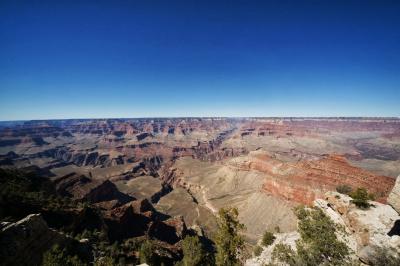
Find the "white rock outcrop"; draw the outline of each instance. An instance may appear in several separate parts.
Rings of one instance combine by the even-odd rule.
[[[343,239],[360,259],[364,263],[370,264],[373,262],[374,252],[378,248],[383,248],[394,251],[396,253],[400,253],[400,236],[387,234],[394,228],[396,221],[400,221],[400,215],[389,205],[383,204],[376,202],[371,202],[372,206],[366,210],[357,208],[351,201],[351,197],[335,192],[329,192],[325,194],[325,199],[319,199],[315,201],[315,206],[320,208],[334,221],[339,224],[345,225],[345,229],[348,235]]]
[[[400,215],[389,205],[376,202],[371,202],[372,206],[368,209],[358,209],[351,201],[351,197],[335,192],[327,192],[324,198],[315,200],[314,206],[319,208],[338,225],[344,227],[344,233],[340,233],[340,230],[337,231],[338,238],[347,244],[353,252],[353,258],[359,258],[364,264],[371,265],[374,263],[376,248],[383,248],[387,250],[391,250],[395,256],[400,254],[400,241],[399,230],[400,220]],[[297,232],[292,233],[278,234],[274,244],[268,247],[264,247],[260,256],[247,260],[245,266],[260,266],[270,262],[273,249],[277,243],[284,243],[289,245],[295,250],[295,241],[300,238]]]
[[[250,259],[246,261],[245,266],[261,266],[266,264],[271,263],[272,256],[272,252],[275,246],[280,243],[288,245],[294,250],[296,250],[296,242],[300,237],[299,233],[296,230],[295,232],[283,233],[279,233],[275,234],[276,239],[275,240],[273,244],[267,247],[262,247],[263,249],[262,253],[258,256]]]
[[[395,186],[393,188],[388,198],[388,204],[390,204],[400,215],[400,175],[399,175],[396,180]]]

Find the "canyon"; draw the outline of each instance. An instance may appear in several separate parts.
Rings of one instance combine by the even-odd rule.
[[[104,218],[97,228],[108,227],[109,238],[120,241],[132,237],[150,236],[156,238],[169,250],[171,258],[177,256],[178,243],[184,236],[187,230],[192,230],[210,240],[217,229],[216,214],[220,208],[235,207],[239,210],[239,219],[245,226],[244,238],[249,245],[256,244],[264,232],[279,227],[282,234],[289,234],[296,229],[297,219],[292,208],[300,205],[313,206],[318,199],[325,199],[328,192],[335,191],[338,186],[346,185],[353,189],[364,188],[374,195],[378,204],[390,204],[399,212],[398,176],[400,172],[400,119],[396,118],[144,118],[140,119],[82,119],[11,122],[0,124],[0,165],[1,169],[29,171],[49,180],[54,186],[57,194],[77,202],[88,202],[100,210]],[[81,221],[85,215],[75,210],[72,217]],[[51,228],[52,223],[43,216]]]

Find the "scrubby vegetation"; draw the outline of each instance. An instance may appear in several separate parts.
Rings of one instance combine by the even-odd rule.
[[[283,244],[277,244],[274,248],[272,256],[275,263],[280,261],[288,264],[289,265],[303,265],[307,266],[322,265],[344,265],[350,263],[349,254],[350,256],[350,251],[347,245],[338,239],[336,233],[337,225],[319,209],[307,209],[303,207],[296,210],[296,214],[299,220],[298,229],[301,237],[296,243],[296,252],[290,246]]]
[[[22,218],[31,213],[46,211],[58,211],[78,207],[82,207],[83,203],[74,202],[68,198],[57,195],[53,183],[48,178],[44,178],[32,172],[23,172],[15,170],[1,169],[0,167],[0,218],[4,220],[16,220]]]
[[[180,265],[187,266],[213,265],[215,264],[212,258],[213,254],[210,254],[206,249],[200,238],[196,235],[192,236],[186,236],[184,240],[182,241],[182,245],[183,259]]]
[[[368,191],[364,188],[358,188],[354,190],[349,186],[344,184],[343,184],[336,187],[336,191],[342,194],[350,195],[348,196],[352,197],[352,203],[354,203],[358,208],[367,209],[372,206],[371,205],[368,201],[372,200],[376,199],[375,198],[374,194],[368,193]]]
[[[66,225],[70,223],[72,213],[79,209],[83,209],[84,207],[91,208],[96,212],[94,207],[84,202],[76,202],[67,197],[63,197],[57,194],[53,183],[48,178],[40,176],[33,171],[23,171],[4,169],[0,169],[0,219],[7,221],[13,222],[23,218],[32,213],[41,213],[45,219],[49,226],[62,230],[67,230]]]
[[[70,253],[66,248],[62,248],[57,245],[55,245],[55,246],[44,254],[43,259],[43,266],[54,266],[58,265],[71,266],[83,266],[87,265],[87,264],[81,261],[78,257],[78,256],[70,254]]]
[[[253,250],[254,257],[255,256],[260,256],[263,250],[261,246],[257,245],[256,245]]]
[[[275,245],[275,246],[272,253],[272,258],[274,262],[282,262],[286,263],[291,266],[292,265],[297,265],[297,255],[293,249],[288,245],[280,243],[279,243]],[[274,265],[273,263],[270,265]]]
[[[215,239],[217,252],[216,257],[216,265],[221,266],[229,266],[240,265],[243,258],[244,252],[244,241],[240,233],[244,229],[244,225],[239,222],[238,217],[238,210],[235,208],[231,208],[225,209],[223,208],[219,210],[219,215],[217,220],[218,226],[218,231]]]
[[[374,195],[369,193],[368,192],[365,188],[357,188],[356,190],[350,193],[350,195],[352,198],[352,204],[353,202],[356,206],[360,208],[365,209],[369,208],[372,205],[367,201],[372,200],[374,200]]]
[[[395,250],[388,249],[382,248],[377,248],[376,252],[374,255],[374,260],[373,265],[376,266],[396,266],[400,265],[400,254]],[[397,256],[394,255],[397,254]]]
[[[266,231],[263,236],[262,240],[262,244],[263,246],[267,246],[272,245],[276,238],[273,233],[272,233],[268,231]]]

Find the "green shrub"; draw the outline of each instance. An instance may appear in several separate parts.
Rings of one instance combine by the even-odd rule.
[[[364,188],[357,188],[356,190],[350,193],[350,195],[352,198],[352,203],[353,203],[359,208],[366,209],[370,207],[372,205],[367,201],[371,200],[375,199],[374,198],[373,194],[369,194],[367,190]]]
[[[263,236],[262,240],[262,244],[263,246],[267,246],[272,245],[276,238],[273,233],[272,233],[268,231],[266,231]]]
[[[281,243],[279,243],[275,245],[275,246],[272,253],[272,258],[275,262],[276,261],[284,262],[290,265],[295,265],[296,263],[296,255],[292,248],[288,245]]]
[[[344,184],[340,185],[339,184],[336,188],[336,191],[339,193],[348,195],[352,192],[352,188],[348,185]]]
[[[205,252],[198,236],[186,236],[182,243],[183,259],[183,265],[186,266],[194,266],[203,265],[203,263],[202,263],[205,258]]]
[[[297,242],[297,252],[301,261],[307,265],[314,263],[318,265],[329,262],[338,265],[344,262],[349,254],[349,249],[346,244],[338,240],[336,234],[336,224],[319,209],[314,209],[310,210],[305,210],[306,214],[303,218],[300,218],[298,226],[301,237],[301,241]]]
[[[298,230],[300,234],[300,238],[296,243],[297,252],[294,252],[289,246],[282,244],[277,244],[274,249],[272,256],[274,260],[280,261],[290,265],[304,265],[308,266],[321,265],[344,265],[348,263],[350,251],[347,245],[337,239],[336,232],[337,225],[319,209],[305,209],[304,207],[296,209],[296,214],[299,220],[298,225]]]

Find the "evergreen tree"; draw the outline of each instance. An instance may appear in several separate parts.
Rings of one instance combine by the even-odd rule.
[[[183,258],[183,265],[186,266],[192,266],[203,265],[203,262],[206,256],[205,252],[198,236],[194,236],[186,236],[182,243],[182,249],[184,257]]]
[[[367,201],[375,199],[373,194],[369,194],[367,190],[364,188],[357,188],[356,190],[350,193],[350,196],[353,198],[352,202],[358,207],[363,209],[367,209],[372,205]]]
[[[343,242],[338,239],[336,234],[338,226],[334,222],[319,209],[310,209],[300,208],[295,212],[299,220],[298,228],[301,238],[296,243],[297,253],[290,246],[280,243],[275,246],[272,255],[273,260],[283,262],[291,266],[296,266],[300,265],[304,266],[327,265],[351,265],[352,262],[349,257],[350,253],[349,247]]]
[[[154,245],[150,242],[152,241],[146,240],[148,241],[143,242],[140,248],[139,255],[141,264],[142,263],[146,263],[151,266],[156,265],[156,255],[154,252]]]
[[[262,240],[262,244],[263,246],[267,246],[272,245],[276,238],[273,233],[272,233],[268,231],[266,231],[263,236]]]
[[[226,209],[219,209],[219,216],[217,220],[218,226],[218,231],[216,237],[216,246],[217,250],[216,259],[216,264],[222,266],[231,266],[240,265],[240,259],[243,254],[244,250],[244,241],[240,233],[244,228],[244,225],[239,222],[238,217],[238,210],[235,208],[230,208]]]

